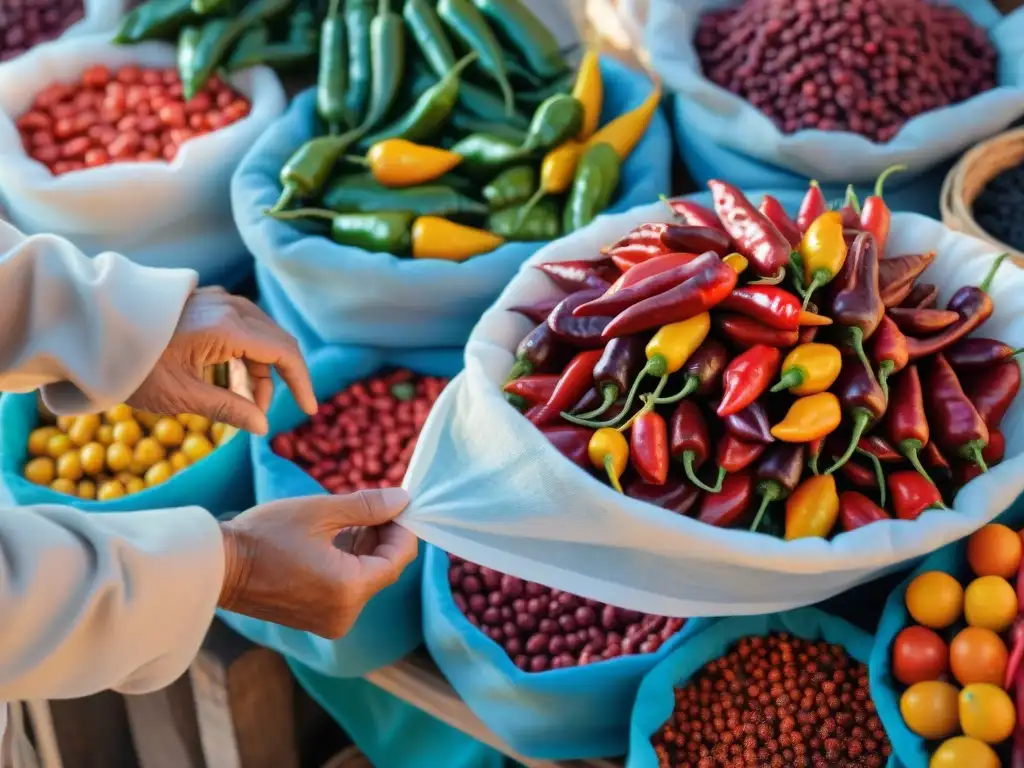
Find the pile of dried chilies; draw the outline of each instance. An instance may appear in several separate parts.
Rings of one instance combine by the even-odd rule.
[[[891,215],[882,197],[882,178],[862,207],[851,193],[840,210],[831,210],[813,181],[794,221],[771,196],[755,207],[737,188],[713,179],[714,211],[685,200],[669,201],[676,221],[641,225],[603,251],[603,259],[542,264],[538,266],[567,296],[513,309],[538,324],[521,342],[505,388],[508,398],[568,459],[603,476],[622,493],[717,526],[742,526],[792,539],[854,529],[892,516],[909,520],[952,499],[956,489],[1003,458],[1004,441],[998,427],[1022,381],[1015,350],[998,340],[973,336],[994,311],[987,289],[1005,256],[998,257],[981,285],[960,287],[943,310],[937,307],[937,286],[920,281],[935,253],[885,256]],[[784,513],[771,510],[783,501]]]

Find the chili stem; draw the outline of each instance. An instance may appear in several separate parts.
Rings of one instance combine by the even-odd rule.
[[[858,447],[856,452],[865,456],[871,461],[873,465],[877,483],[879,488],[880,498],[879,506],[884,508],[886,501],[886,490],[884,472],[880,461],[878,457],[871,453],[863,450]]]
[[[877,381],[883,393],[886,402],[888,403],[889,393],[887,379],[892,372],[895,364],[892,360],[884,360],[880,363],[877,375]]]
[[[750,528],[750,532],[756,532],[764,516],[769,505],[778,499],[779,493],[774,483],[766,487],[762,496],[762,501],[759,509]]]
[[[1007,359],[1013,358],[1019,355],[1024,352],[1024,347],[1022,347],[1012,351],[1007,357]]]
[[[316,208],[302,208],[286,211],[275,212],[271,209],[265,212],[278,220],[293,220],[301,218],[310,218],[333,219],[339,214],[334,212]]]
[[[852,184],[848,184],[846,191],[846,195],[845,202],[854,212],[859,217],[861,213],[861,206],[856,194],[855,188]]]
[[[824,474],[831,475],[840,468],[852,457],[858,446],[859,441],[871,420],[872,416],[867,410],[857,408],[854,418],[854,426],[852,432],[850,444],[844,453]]]
[[[663,202],[669,209],[670,213],[672,214],[673,218],[678,218],[677,215],[671,205],[671,199],[663,193],[658,196],[659,201]]]
[[[873,379],[875,376],[874,371],[863,347],[864,335],[863,329],[858,326],[851,326],[847,329],[850,335],[850,342],[858,357],[864,365],[869,376]]]
[[[918,440],[909,439],[901,442],[900,447],[901,451],[919,474],[931,484],[935,485],[934,481],[932,480],[920,461],[919,450],[923,447]]]
[[[658,384],[652,393],[640,397],[644,403],[643,407],[636,412],[626,423],[616,428],[620,432],[624,432],[635,422],[637,418],[653,409],[659,396],[667,381],[668,376],[664,375],[660,379]]]
[[[533,364],[524,359],[522,360],[517,360],[512,367],[504,384],[506,384],[524,376],[530,375],[533,371]]]
[[[363,157],[351,155],[345,155],[341,158],[346,162],[363,167],[369,166],[369,162]]]
[[[622,495],[623,491],[620,481],[614,470],[614,458],[611,454],[604,456],[604,465],[609,481],[614,489]]]
[[[602,388],[603,403],[600,406],[586,413],[576,415],[577,418],[584,419],[594,418],[603,414],[612,406],[619,395],[619,391],[618,386],[612,383],[607,383]]]
[[[803,295],[804,299],[802,306],[802,310],[806,311],[812,295],[814,291],[828,283],[830,278],[821,270],[817,270],[814,275],[811,282],[806,289]]]
[[[1005,259],[1009,256],[1009,252],[1005,252],[996,259],[983,281],[978,287],[987,294],[990,290],[991,284],[999,268]]]
[[[778,285],[785,279],[786,273],[785,267],[781,266],[775,275],[761,278],[758,280],[748,283],[748,285]]]
[[[892,173],[903,172],[907,170],[907,166],[900,164],[896,164],[884,170],[877,179],[874,190],[874,194],[876,197],[883,198],[883,188],[885,182]]]
[[[647,374],[662,368],[663,364],[658,355],[650,359],[637,376],[628,394],[622,411],[610,420],[603,422],[592,422],[562,411],[562,417],[571,423],[591,428],[614,427],[629,411],[639,391],[639,385]]]
[[[982,455],[982,448],[976,444],[971,446],[966,453],[967,458],[972,461],[981,469],[983,473],[988,471],[987,465]]]
[[[667,397],[661,398],[656,401],[656,405],[670,404],[680,401],[694,392],[700,384],[700,379],[695,376],[688,376],[686,382],[681,390],[675,394]]]
[[[542,184],[541,186],[521,207],[513,225],[513,231],[518,231],[534,208],[547,194],[547,191]]]
[[[700,480],[693,465],[696,458],[696,453],[691,450],[687,450],[682,454],[684,471],[688,479],[697,487],[710,493],[719,493],[724,481],[725,471],[720,468],[716,486],[709,486]]]
[[[505,399],[512,407],[521,412],[525,411],[528,405],[527,401],[522,396],[510,393],[505,393]]]
[[[819,475],[818,461],[820,455],[820,451],[812,454],[809,462],[809,466],[811,470],[814,475]]]
[[[278,199],[272,207],[263,213],[273,216],[288,206],[293,201],[295,194],[295,187],[289,184],[284,186],[281,194]]]

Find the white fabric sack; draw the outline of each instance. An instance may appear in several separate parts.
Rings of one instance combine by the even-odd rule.
[[[77,37],[101,33],[112,35],[117,29],[125,12],[126,0],[84,0],[84,17],[64,31],[59,39],[66,37]]]
[[[971,533],[1009,506],[1024,488],[1024,405],[1018,396],[1001,428],[1007,440],[1006,461],[961,489],[949,511],[927,511],[916,521],[886,521],[835,536],[834,540],[806,539],[790,542],[744,531],[717,528],[620,495],[561,456],[532,424],[503,400],[501,386],[512,364],[515,346],[531,328],[529,321],[505,309],[543,299],[556,290],[532,264],[599,257],[599,250],[639,223],[668,220],[667,207],[659,203],[598,219],[594,224],[539,251],[524,267],[474,329],[466,348],[466,368],[438,399],[421,434],[405,481],[413,499],[401,522],[425,541],[471,561],[589,598],[650,613],[675,616],[715,616],[773,612],[816,603]],[[916,214],[895,214],[888,253],[938,252],[924,279],[941,287],[940,306],[962,285],[979,283],[995,258],[992,245],[949,230],[938,222]],[[1008,262],[1002,267],[991,293],[996,311],[980,333],[1004,340],[1015,348],[1024,345],[1024,273]]]
[[[278,78],[270,69],[259,67],[237,73],[229,82],[252,103],[250,115],[238,122],[185,143],[172,163],[160,162],[123,163],[84,170],[54,177],[45,166],[26,156],[14,121],[30,107],[37,93],[53,82],[73,82],[87,66],[100,63],[113,69],[130,63],[167,68],[175,68],[175,47],[164,43],[147,43],[135,46],[115,46],[107,34],[54,41],[0,67],[0,199],[13,224],[26,233],[56,233],[69,239],[91,257],[110,249],[148,266],[191,268],[199,272],[202,282],[233,282],[251,262],[234,225],[230,207],[230,178],[239,161],[263,131],[285,108],[285,94]]]

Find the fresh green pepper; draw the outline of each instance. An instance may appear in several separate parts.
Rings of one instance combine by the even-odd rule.
[[[449,187],[435,183],[399,189],[387,188],[373,180],[368,174],[341,177],[328,185],[321,198],[322,207],[338,212],[360,212],[365,213],[400,210],[420,215],[449,216],[468,215],[483,216],[488,212],[487,206],[460,193]]]
[[[487,121],[461,111],[454,111],[449,120],[449,125],[465,134],[476,133],[487,133],[503,139],[517,145],[522,145],[526,138],[526,131],[505,122],[495,122]]]
[[[537,173],[534,167],[530,165],[516,165],[502,172],[483,188],[482,195],[489,204],[492,211],[503,209],[523,203],[530,199],[537,190]]]
[[[427,0],[406,0],[403,13],[406,24],[427,63],[438,78],[444,78],[457,62],[456,56],[435,9]]]
[[[570,95],[559,94],[549,97],[539,106],[534,114],[525,140],[522,145],[522,149],[527,152],[551,149],[576,135],[582,123],[583,115],[583,107],[577,99]]]
[[[472,175],[496,174],[506,166],[522,158],[524,154],[518,145],[489,134],[477,133],[466,136],[450,147],[450,151],[462,156],[463,160],[459,167],[460,172]]]
[[[508,240],[533,241],[553,240],[561,235],[558,208],[553,200],[545,199],[536,205],[523,216],[523,205],[517,205],[494,212],[487,218],[487,228],[492,232]]]
[[[620,161],[618,155],[610,145],[603,143],[597,143],[585,151],[579,161],[573,183],[563,214],[563,230],[568,233],[587,225],[608,206],[620,180]]]
[[[543,78],[551,78],[566,72],[568,67],[556,39],[545,24],[520,0],[473,0],[475,5],[498,32],[521,55],[527,66],[533,73]]]
[[[342,14],[341,0],[330,0],[327,14],[321,24],[316,92],[316,106],[318,115],[326,123],[331,134],[339,133],[341,125],[350,121],[346,108],[345,98],[348,85],[348,70],[345,20]]]
[[[284,42],[269,42],[270,34],[268,25],[261,23],[254,26],[244,33],[234,48],[225,66],[228,73],[259,65],[264,65],[279,68],[287,68],[311,60],[317,53],[317,38],[313,13],[308,6],[304,5],[291,14],[289,21],[289,39]]]
[[[150,0],[126,14],[122,20],[120,26],[113,39],[115,44],[130,44],[152,39],[162,38],[175,32],[194,19],[190,0]]]
[[[209,15],[218,13],[226,10],[230,3],[230,0],[191,0],[191,8],[194,13],[200,15]]]
[[[327,210],[312,208],[303,208],[280,213],[276,217],[281,220],[326,219],[330,221],[330,235],[332,240],[338,244],[355,247],[370,251],[398,254],[408,253],[411,249],[411,230],[415,215],[411,213],[391,211],[372,213],[339,213]]]
[[[337,161],[362,134],[362,129],[355,129],[339,136],[320,136],[307,141],[295,151],[282,168],[279,174],[279,179],[282,185],[282,192],[274,206],[267,212],[271,215],[277,215],[297,197],[311,197],[318,194],[328,179]]]
[[[517,95],[518,100],[526,105],[535,106],[540,104],[547,99],[554,95],[567,94],[571,94],[575,80],[575,75],[571,73],[562,76],[558,77],[542,88],[535,90],[526,90],[520,91]]]
[[[364,117],[370,90],[371,70],[371,51],[370,30],[375,13],[373,0],[346,0],[345,18],[346,34],[348,45],[348,88],[345,98],[345,110],[352,125],[359,125]]]
[[[257,24],[245,32],[236,44],[225,66],[227,72],[234,72],[264,63],[261,54],[270,44],[270,31],[267,24]]]
[[[486,21],[469,0],[439,0],[437,7],[438,15],[451,31],[469,50],[474,51],[479,55],[480,67],[492,77],[498,84],[504,99],[506,114],[511,115],[514,111],[514,95],[505,65],[505,54]]]
[[[506,57],[505,64],[510,76],[515,79],[522,81],[530,88],[537,88],[546,85],[541,79],[522,64],[513,56],[510,55]]]
[[[518,112],[507,114],[504,102],[489,90],[468,82],[464,81],[460,84],[459,95],[459,106],[465,110],[488,122],[501,122],[518,129],[525,130],[529,123],[528,119]]]
[[[361,125],[368,131],[378,126],[396,101],[405,72],[405,32],[402,17],[390,10],[389,0],[379,0],[378,11],[371,24],[370,35],[371,71],[372,75],[369,105]]]
[[[443,78],[422,93],[406,114],[395,122],[361,141],[361,145],[368,147],[385,140],[395,138],[401,138],[414,142],[421,142],[430,138],[438,131],[447,120],[457,100],[461,73],[476,57],[476,53],[471,53],[458,62]]]

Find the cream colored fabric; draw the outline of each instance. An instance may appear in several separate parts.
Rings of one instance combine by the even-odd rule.
[[[61,505],[20,508],[0,502],[0,702],[84,696],[108,688],[137,693],[164,687],[179,676],[193,658],[213,616],[223,576],[223,554],[220,530],[211,515],[197,507],[124,514],[87,515]],[[143,380],[167,344],[197,277],[191,271],[146,269],[110,252],[91,260],[62,238],[44,235],[28,237],[0,221],[0,390],[23,392],[41,388],[47,405],[58,414],[98,410],[123,401]]]

